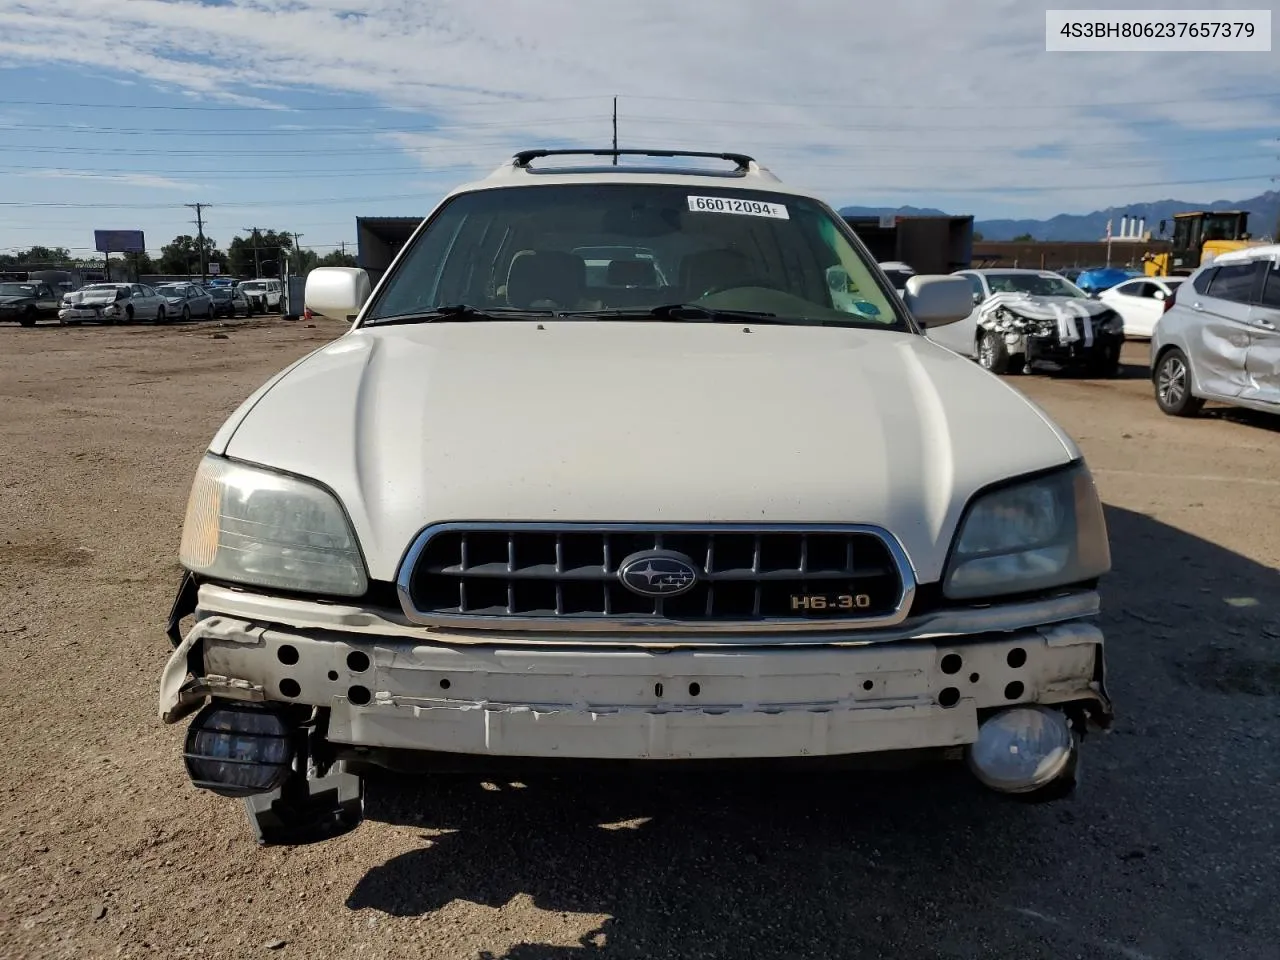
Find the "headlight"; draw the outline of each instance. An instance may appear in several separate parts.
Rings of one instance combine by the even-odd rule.
[[[356,538],[337,499],[318,485],[271,471],[246,466],[208,455],[201,463],[189,497],[180,552],[181,564],[195,573],[241,583],[304,592],[358,597],[367,590],[367,579]]]
[[[1050,588],[1095,578],[1110,570],[1109,544],[1101,503],[1087,468],[1081,463],[1071,468],[998,489],[982,495],[970,504],[962,520],[944,581],[944,595],[954,599],[978,598]]]

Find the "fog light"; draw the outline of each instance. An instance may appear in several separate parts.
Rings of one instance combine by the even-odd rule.
[[[976,777],[989,788],[1006,793],[1027,793],[1047,785],[1067,770],[1075,747],[1074,737],[1066,717],[1058,711],[1040,707],[1016,707],[994,715],[980,726],[977,740],[968,749],[968,763]]]
[[[202,710],[192,722],[188,730],[184,754],[188,775],[195,786],[229,797],[242,797],[270,792],[283,783],[291,771],[293,755],[292,737],[282,717],[273,711],[249,705],[222,703],[214,703]]]

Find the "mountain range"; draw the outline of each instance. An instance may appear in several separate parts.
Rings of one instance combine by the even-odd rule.
[[[1113,207],[1086,214],[1060,214],[1045,220],[1023,219],[975,220],[974,229],[984,240],[1005,241],[1028,234],[1037,241],[1096,241],[1105,237],[1107,221],[1112,220],[1113,235],[1119,236],[1121,218],[1127,216],[1145,219],[1145,228],[1156,237],[1161,219],[1171,221],[1174,213],[1195,210],[1247,210],[1249,214],[1249,231],[1255,238],[1274,237],[1280,224],[1280,191],[1272,190],[1244,200],[1218,201],[1208,204],[1171,199]],[[877,216],[890,213],[903,216],[944,216],[949,214],[936,209],[907,206],[892,208],[849,206],[838,210],[844,216]]]

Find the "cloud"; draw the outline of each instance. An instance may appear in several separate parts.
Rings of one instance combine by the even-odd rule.
[[[46,169],[11,175],[42,179],[63,179],[107,182],[119,185],[154,189],[187,191],[209,189],[209,187],[162,176],[139,173],[119,174],[96,173],[79,170]]]
[[[649,0],[645,5],[559,0],[432,0],[366,0],[354,16],[350,0],[247,0],[213,5],[152,0],[20,0],[0,11],[0,63],[55,64],[92,71],[117,70],[200,101],[287,110],[308,93],[402,111],[377,113],[369,150],[416,158],[426,181],[443,190],[460,178],[491,169],[518,147],[607,145],[613,96],[618,95],[621,145],[748,151],[784,178],[840,203],[917,203],[922,195],[952,198],[951,208],[1047,214],[1180,194],[1174,183],[1257,173],[1260,182],[1275,163],[1257,138],[1280,125],[1280,57],[1273,53],[1211,54],[1045,53],[1044,9],[1015,0],[949,5],[930,0],[853,7],[843,0]],[[351,110],[307,115],[316,125],[358,127],[371,118]],[[1196,189],[1229,194],[1234,184]],[[1198,0],[1196,9],[1232,4]]]

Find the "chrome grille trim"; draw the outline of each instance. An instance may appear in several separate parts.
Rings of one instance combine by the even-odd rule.
[[[456,629],[534,631],[586,633],[808,633],[893,627],[908,618],[917,586],[915,572],[900,542],[884,528],[864,524],[651,524],[571,522],[455,521],[430,525],[418,533],[401,562],[396,575],[397,595],[406,618],[414,624]],[[662,604],[655,605],[656,614],[630,613],[611,608],[616,593],[603,586],[614,581],[618,564],[630,550],[620,552],[611,545],[611,535],[653,537],[659,543],[662,537],[709,536],[706,554],[690,558],[701,565],[702,577],[711,583],[751,585],[753,617],[737,619],[710,619],[714,589],[708,591],[703,614],[686,620],[662,614]],[[461,562],[442,575],[459,576],[459,609],[467,603],[466,584],[490,579],[507,582],[506,611],[515,608],[516,585],[522,581],[555,582],[555,612],[548,616],[513,613],[444,612],[417,607],[414,597],[418,569],[429,544],[442,535],[463,534],[508,535],[506,562],[482,564],[479,557],[467,555],[467,539],[462,537]],[[770,581],[831,579],[834,569],[816,570],[811,567],[807,536],[847,536],[843,574],[847,576],[897,576],[896,601],[886,610],[865,616],[778,617],[760,615],[763,585]],[[799,537],[803,547],[800,566],[770,571],[762,568],[762,540],[772,535]],[[754,536],[750,567],[716,570],[715,541],[711,535]],[[513,537],[538,534],[555,537],[554,563],[517,568]],[[566,614],[565,589],[573,583],[599,583],[603,596],[603,612]],[[588,568],[565,566],[566,539],[583,535],[602,539],[602,563]],[[887,556],[891,568],[858,570],[855,536],[874,537]],[[459,575],[465,567],[467,580]]]

